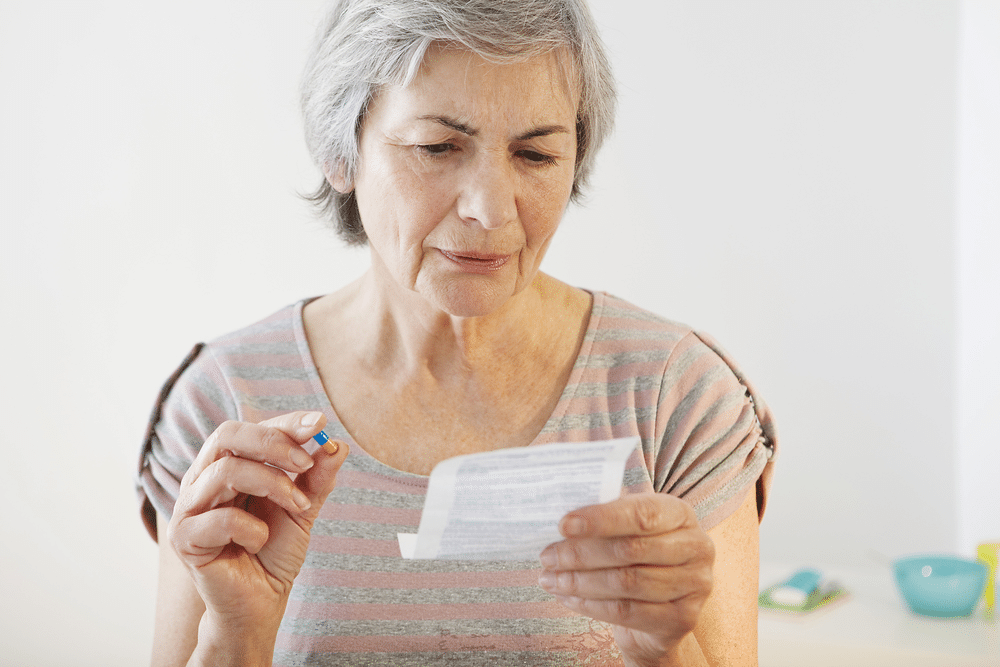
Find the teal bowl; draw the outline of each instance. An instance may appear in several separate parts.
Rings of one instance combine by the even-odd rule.
[[[970,615],[976,607],[987,583],[988,571],[986,565],[978,561],[949,556],[935,556],[928,555],[903,558],[894,562],[895,579],[902,596],[911,610],[920,615],[936,617],[960,617]]]

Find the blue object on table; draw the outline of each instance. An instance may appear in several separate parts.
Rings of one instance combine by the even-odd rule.
[[[811,569],[803,569],[798,571],[786,581],[770,591],[770,597],[772,601],[780,605],[792,607],[804,606],[811,594],[818,588],[821,578],[821,572]]]
[[[988,572],[986,565],[979,561],[944,555],[925,555],[902,558],[894,562],[895,578],[900,591],[909,608],[917,614],[935,617],[957,617],[970,615],[976,607],[986,585]]]

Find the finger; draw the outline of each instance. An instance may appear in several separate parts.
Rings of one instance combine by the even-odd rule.
[[[233,421],[227,421],[220,425],[206,441],[186,476],[190,480],[196,479],[209,465],[223,457],[231,455],[269,464],[294,473],[303,472],[313,466],[313,459],[301,445],[305,443],[325,426],[326,416],[319,412],[293,412],[255,424]]]
[[[321,411],[296,411],[262,421],[257,425],[277,428],[291,437],[300,445],[306,442],[326,425],[327,421],[326,417]]]
[[[261,550],[268,540],[269,532],[267,524],[244,510],[233,507],[223,507],[205,513],[184,518],[176,522],[172,521],[169,530],[170,543],[181,558],[194,567],[198,567],[214,560],[225,546],[234,543],[242,547],[251,554],[255,554]]]
[[[281,470],[265,464],[233,456],[228,456],[215,461],[204,470],[201,475],[183,490],[179,498],[175,512],[180,512],[184,515],[192,515],[209,511],[231,501],[241,494],[269,499],[280,507],[291,513],[298,513],[309,508],[312,503],[305,493]]]
[[[326,445],[334,445],[336,453],[331,455],[326,448],[317,451],[315,455],[316,465],[308,471],[297,476],[295,484],[311,502],[311,508],[298,514],[289,515],[297,528],[309,533],[328,496],[335,486],[338,472],[349,454],[349,447],[345,442],[331,441]],[[277,541],[290,540],[295,534],[288,523],[275,528],[273,536]]]
[[[553,570],[588,570],[637,565],[677,566],[701,560],[712,561],[714,549],[710,539],[702,531],[693,529],[682,529],[658,535],[636,535],[606,538],[572,538],[551,544],[542,551],[540,558],[543,568]]]
[[[543,571],[539,578],[539,585],[549,593],[559,596],[568,596],[607,601],[625,599],[655,603],[668,603],[693,595],[708,595],[712,587],[711,569],[707,567],[674,567],[633,566],[629,567],[579,571]]]
[[[682,500],[667,494],[650,492],[625,496],[609,503],[588,506],[568,513],[560,522],[559,529],[564,537],[605,537],[662,534],[685,527],[697,526],[697,519],[691,506]]]
[[[318,515],[319,511],[336,484],[337,475],[349,453],[349,447],[345,442],[330,440],[323,449],[318,450],[314,456],[316,464],[313,468],[297,476],[295,483],[296,487],[311,501],[311,509],[303,513],[302,518],[311,523]],[[334,454],[328,454],[329,449],[336,447]]]

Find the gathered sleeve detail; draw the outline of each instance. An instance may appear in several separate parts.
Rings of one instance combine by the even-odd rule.
[[[200,342],[191,351],[162,387],[152,411],[140,454],[136,482],[142,518],[147,530],[153,539],[157,540],[157,515],[171,516],[183,476],[197,456],[203,443],[221,422],[236,418],[236,409],[227,383],[210,353]]]
[[[693,506],[703,529],[711,529],[735,511],[751,489],[755,489],[759,519],[763,517],[778,443],[770,411],[728,354],[709,335],[690,331],[672,350],[659,396],[656,431],[659,435],[653,474],[653,489],[683,498]]]

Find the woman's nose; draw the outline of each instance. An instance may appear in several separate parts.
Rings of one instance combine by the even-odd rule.
[[[497,229],[517,218],[517,206],[515,194],[515,183],[516,175],[506,156],[491,154],[483,154],[477,157],[464,182],[462,191],[458,199],[458,212],[463,220],[480,224],[487,229]]]

